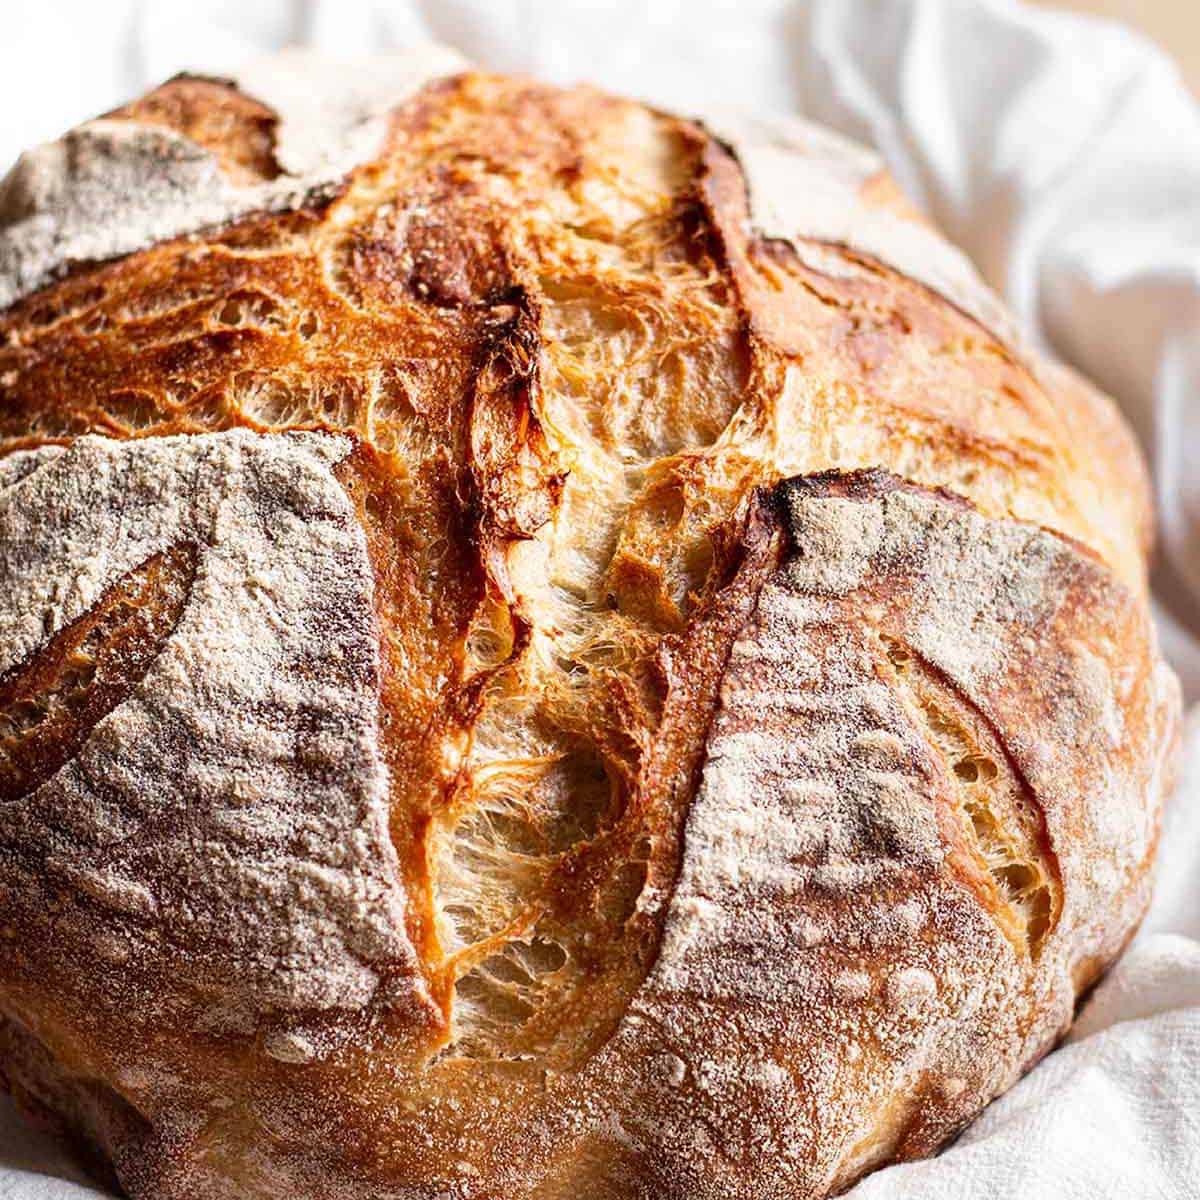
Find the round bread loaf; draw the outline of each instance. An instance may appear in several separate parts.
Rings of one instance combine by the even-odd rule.
[[[701,125],[598,93],[466,72],[450,54],[431,51],[339,69],[295,53],[255,65],[236,81],[184,77],[25,156],[0,187],[0,1072],[21,1107],[65,1136],[136,1200],[617,1200],[808,1200],[838,1192],[874,1166],[935,1151],[1054,1044],[1144,912],[1179,703],[1147,616],[1148,501],[1136,447],[1108,400],[1024,343],[967,263],[906,205],[873,156],[805,123]]]

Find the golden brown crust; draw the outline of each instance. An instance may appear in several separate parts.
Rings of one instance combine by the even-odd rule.
[[[379,157],[306,202],[76,270],[0,312],[0,575],[21,611],[0,612],[14,657],[0,676],[0,804],[11,817],[0,845],[7,923],[0,945],[0,1067],[23,1102],[95,1148],[132,1196],[160,1200],[320,1194],[332,1197],[822,1197],[889,1159],[931,1152],[1048,1048],[1069,1022],[1075,997],[1119,951],[1143,909],[1177,701],[1154,646],[1144,599],[1148,521],[1140,463],[1104,401],[871,253],[814,238],[760,235],[736,158],[696,125],[593,92],[471,74],[432,82],[397,108]],[[238,186],[276,178],[278,114],[227,84],[182,77],[112,116],[190,138]],[[181,762],[205,765],[187,812],[199,852],[181,851],[175,793],[152,785],[142,750],[171,726]],[[194,689],[165,673],[181,648],[202,643],[227,673],[197,657]],[[892,184],[872,175],[860,198],[910,220]],[[311,619],[312,662],[286,633]]]
[[[107,116],[147,126],[161,126],[181,134],[214,154],[221,169],[231,180],[241,184],[275,179],[280,173],[273,148],[278,119],[273,110],[255,99],[244,95],[231,83],[182,74],[142,97],[113,111]]]

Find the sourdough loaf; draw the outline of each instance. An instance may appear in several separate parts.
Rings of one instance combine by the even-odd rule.
[[[599,93],[469,72],[450,54],[434,50],[342,68],[290,53],[228,80],[182,77],[24,157],[0,186],[0,1072],[17,1101],[135,1200],[646,1198],[657,1200],[817,1200],[888,1161],[932,1153],[1051,1047],[1144,912],[1179,703],[1147,616],[1149,504],[1139,455],[1109,400],[1027,344],[966,261],[907,205],[872,155],[803,122],[689,121]]]

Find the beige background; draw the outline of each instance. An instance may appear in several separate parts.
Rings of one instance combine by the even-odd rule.
[[[1200,0],[1035,0],[1043,7],[1055,7],[1114,18],[1141,29],[1174,55],[1195,91],[1200,94]]]

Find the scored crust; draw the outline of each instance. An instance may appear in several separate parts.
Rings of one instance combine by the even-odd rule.
[[[287,57],[232,82],[182,78],[25,160],[0,190],[0,510],[0,1069],[20,1103],[146,1200],[264,1197],[825,1197],[881,1163],[934,1151],[1051,1046],[1143,912],[1179,705],[1146,616],[1148,505],[1139,459],[1109,402],[1017,340],[995,298],[897,196],[872,157],[810,127],[702,126],[595,93],[452,70],[436,57],[343,77]]]

